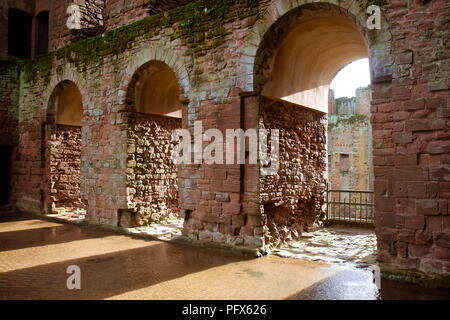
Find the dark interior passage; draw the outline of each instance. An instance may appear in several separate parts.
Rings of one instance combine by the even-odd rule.
[[[15,56],[21,58],[29,58],[31,55],[31,49],[30,45],[31,41],[32,17],[25,12],[17,9],[9,9],[8,14],[8,55]]]
[[[11,147],[0,147],[0,205],[8,204],[9,200],[10,184],[10,169]]]

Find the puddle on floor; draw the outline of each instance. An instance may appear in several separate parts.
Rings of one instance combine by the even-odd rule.
[[[450,299],[450,290],[427,288],[403,282],[379,279],[371,266],[359,269],[352,263],[332,264],[310,261],[303,258],[290,259],[273,256],[254,258],[237,255],[224,251],[139,239],[99,230],[71,225],[59,225],[18,214],[0,216],[0,270],[0,299],[201,299],[308,299],[319,300],[366,299]],[[83,286],[81,291],[66,290],[67,270],[68,265],[78,265],[82,271]],[[312,244],[304,248],[324,248],[324,242],[316,242],[326,235],[333,234],[334,240],[327,242],[337,245],[338,234],[328,229],[306,239]],[[343,233],[343,237],[348,241],[368,235]],[[364,256],[350,246],[356,254],[349,254],[356,262],[364,260]],[[161,234],[170,235],[166,229],[158,229]]]

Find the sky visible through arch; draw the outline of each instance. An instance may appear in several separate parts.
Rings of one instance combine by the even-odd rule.
[[[360,87],[367,87],[370,83],[370,74],[369,61],[367,58],[352,62],[342,69],[336,76],[331,83],[331,87],[334,91],[335,98],[346,97],[354,97],[356,89]]]

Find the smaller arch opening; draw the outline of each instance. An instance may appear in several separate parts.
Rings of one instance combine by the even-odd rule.
[[[176,225],[176,233],[183,223],[179,216],[178,169],[171,156],[176,144],[172,139],[173,132],[182,127],[182,114],[181,91],[176,75],[168,65],[160,61],[150,61],[139,68],[134,75],[129,85],[127,93],[128,120],[127,173],[127,187],[129,199],[129,206],[126,214],[120,213],[120,226],[141,226],[145,225],[172,226]]]
[[[141,73],[139,79],[136,83],[135,90],[135,104],[137,112],[151,114],[160,115],[177,118],[182,118],[180,96],[180,91],[177,78],[174,72],[164,63],[157,61],[152,61],[141,68]]]
[[[49,212],[61,215],[68,215],[71,217],[84,217],[86,208],[86,201],[82,198],[81,191],[81,161],[82,139],[82,123],[83,111],[82,96],[76,84],[70,81],[63,81],[55,88],[50,100],[47,117],[46,132],[46,144],[47,172],[49,188],[46,200],[47,207]]]

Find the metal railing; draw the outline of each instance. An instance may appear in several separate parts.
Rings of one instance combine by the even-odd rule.
[[[336,190],[327,190],[327,221],[332,222],[342,222],[366,224],[370,225],[374,224],[374,195],[373,191]]]

